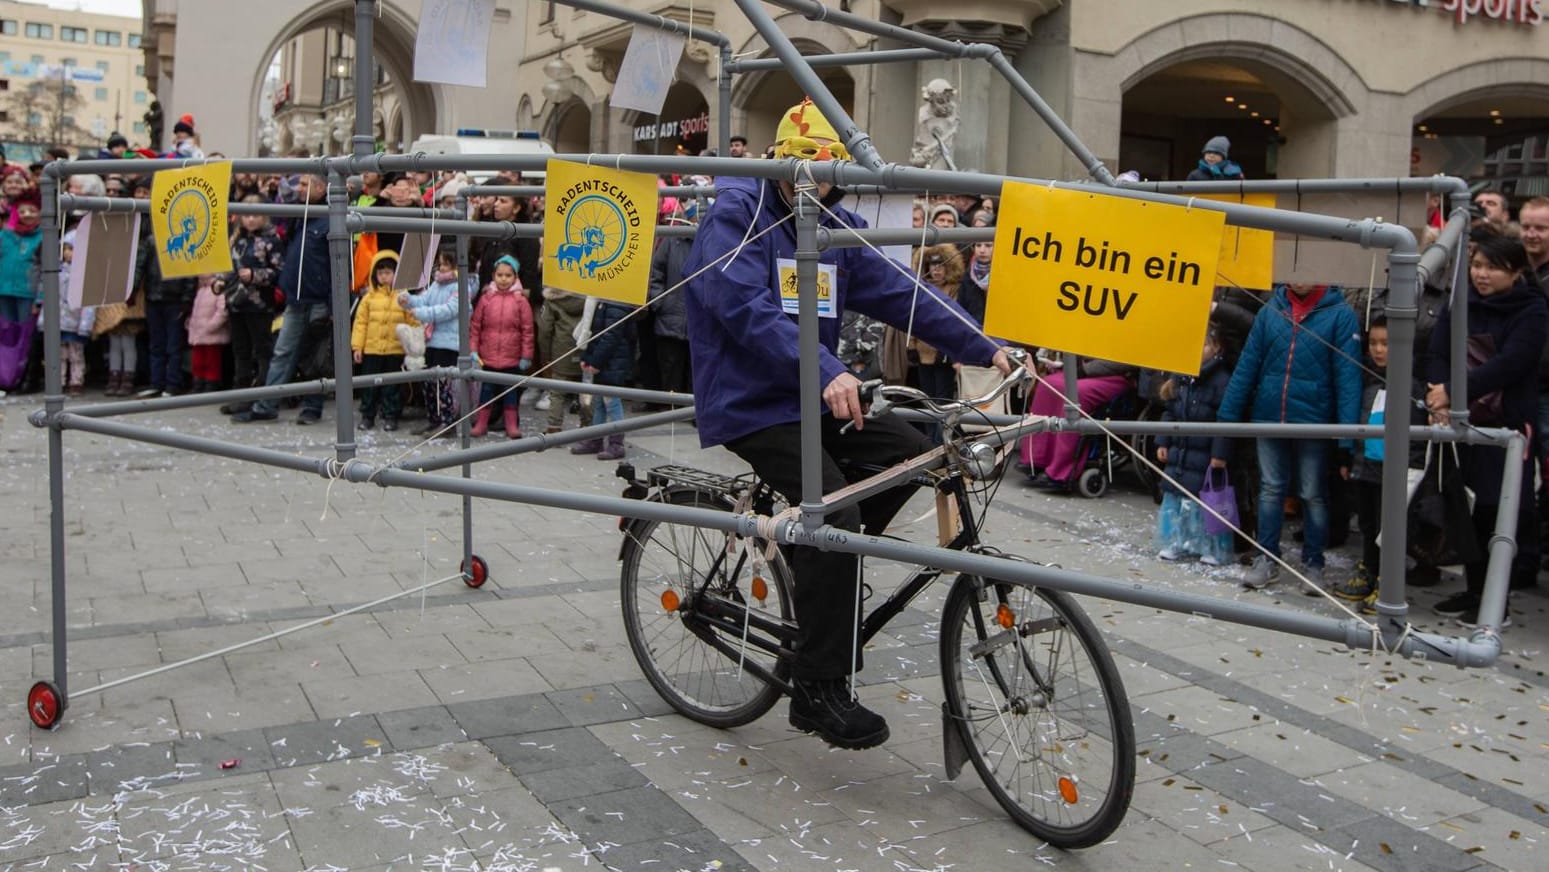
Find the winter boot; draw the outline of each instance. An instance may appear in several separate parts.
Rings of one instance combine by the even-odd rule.
[[[604,446],[602,451],[598,453],[596,459],[605,461],[622,459],[626,457],[625,446],[625,437],[621,434],[613,434],[604,438]]]
[[[597,438],[595,439],[590,439],[577,443],[571,447],[570,453],[574,455],[597,454],[603,450],[604,438]]]
[[[506,433],[508,438],[513,440],[520,439],[522,435],[519,427],[517,407],[512,406],[508,406],[503,409],[503,421]]]
[[[123,380],[123,372],[114,370],[110,372],[107,385],[105,391],[105,396],[115,397],[120,396],[121,384]]]
[[[474,424],[470,431],[470,437],[483,437],[488,433],[491,410],[491,406],[485,405],[480,407],[477,411]]]

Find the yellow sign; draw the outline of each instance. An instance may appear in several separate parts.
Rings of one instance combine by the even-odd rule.
[[[560,289],[636,305],[646,303],[657,210],[657,181],[654,175],[614,170],[553,159],[547,163],[545,184],[547,209],[544,221],[544,284]]]
[[[228,272],[232,270],[228,237],[227,205],[231,183],[231,166],[229,162],[219,162],[177,170],[164,170],[154,174],[151,198],[153,236],[162,276],[168,278]]]
[[[1271,290],[1273,282],[1274,232],[1227,225],[1224,230],[1221,251],[1217,268],[1216,284],[1256,290]],[[1277,208],[1276,195],[1259,193],[1240,195],[1205,195],[1198,198],[1265,208]]]
[[[1052,189],[1041,186],[1006,182],[996,231],[985,327],[987,334],[1060,351],[1181,373],[1197,374],[1211,303],[1224,220],[1222,212],[1153,203],[1094,192]]]
[[[799,315],[799,288],[796,261],[791,258],[777,258],[782,309],[786,314]],[[836,265],[819,263],[817,267],[816,285],[818,315],[822,318],[834,318],[840,316],[835,307],[832,290],[836,280],[837,270]]]

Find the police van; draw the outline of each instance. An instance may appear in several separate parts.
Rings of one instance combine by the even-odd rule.
[[[508,131],[461,128],[451,135],[435,134],[421,136],[414,141],[408,150],[410,154],[422,152],[429,155],[550,155],[554,153],[552,147],[541,139],[536,131]],[[545,175],[542,169],[522,171],[524,180],[542,184]],[[482,182],[494,174],[494,170],[481,170],[469,173],[470,178]]]

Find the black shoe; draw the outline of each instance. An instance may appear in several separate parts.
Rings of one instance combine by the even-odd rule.
[[[275,420],[278,416],[276,412],[270,412],[255,410],[257,409],[250,409],[233,414],[229,419],[235,423],[248,423],[258,421],[264,421]]]
[[[417,436],[431,436],[436,434],[449,425],[439,423],[431,421],[428,421],[412,431],[412,435]]]
[[[1462,592],[1446,598],[1437,603],[1431,610],[1440,617],[1456,618],[1472,612],[1476,617],[1480,598],[1467,592]]]
[[[295,420],[295,424],[305,426],[315,424],[319,422],[321,418],[320,413],[309,411],[302,411]]]
[[[888,726],[881,716],[860,705],[851,692],[848,681],[844,679],[795,682],[790,704],[789,723],[800,731],[815,734],[836,747],[856,750],[870,748],[885,742],[890,734]]]
[[[360,420],[357,426],[358,429],[364,431],[369,431],[375,427],[375,417],[372,415],[363,415]]]
[[[243,402],[245,403],[232,403],[224,404],[218,408],[221,415],[234,415],[242,413],[251,409],[251,403]]]
[[[399,426],[397,419],[392,417],[385,417],[383,422],[382,429],[385,431],[390,432],[398,430]]]

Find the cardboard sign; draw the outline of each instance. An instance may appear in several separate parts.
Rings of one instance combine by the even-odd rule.
[[[426,0],[418,16],[413,71],[413,78],[417,81],[484,88],[487,81],[487,58],[495,10],[495,0]]]
[[[1274,232],[1227,225],[1224,230],[1215,284],[1255,290],[1270,290],[1273,285]],[[1277,200],[1274,194],[1228,195],[1205,195],[1198,198],[1265,208],[1276,208]]]
[[[549,160],[544,190],[548,206],[544,218],[544,284],[558,289],[636,305],[646,303],[657,210],[657,178],[651,174],[619,171],[567,161]]]
[[[408,233],[404,235],[399,261],[399,267],[394,280],[394,290],[414,290],[427,287],[431,282],[435,267],[435,260],[439,249],[441,234]]]
[[[621,64],[610,99],[610,105],[617,109],[634,109],[652,115],[660,115],[680,61],[686,43],[685,36],[636,23]]]
[[[227,203],[231,186],[231,166],[229,162],[216,162],[180,170],[165,170],[155,173],[151,192],[151,216],[153,236],[163,278],[171,278],[230,272],[232,268],[228,237]]]
[[[1003,187],[986,314],[985,333],[1032,345],[1167,371],[1198,374],[1225,218],[1213,210],[1159,204],[1098,193],[1007,182]]]
[[[85,216],[75,230],[69,285],[65,292],[70,305],[76,307],[92,307],[127,302],[134,285],[136,260],[140,233],[140,215],[99,213]]]

